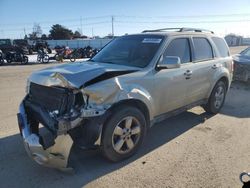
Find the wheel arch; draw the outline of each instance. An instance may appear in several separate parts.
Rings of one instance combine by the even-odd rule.
[[[123,106],[129,106],[134,107],[141,111],[143,114],[145,118],[147,125],[148,128],[150,125],[150,113],[148,108],[146,104],[142,101],[138,99],[125,99],[123,100],[122,100],[112,105],[109,109],[109,110],[111,113],[118,109],[119,108],[121,108]]]
[[[229,78],[225,75],[224,75],[220,76],[220,77],[213,85],[210,89],[209,93],[210,94],[206,97],[209,98],[215,86],[219,81],[223,81],[224,82],[226,86],[226,88],[227,92],[230,86]]]

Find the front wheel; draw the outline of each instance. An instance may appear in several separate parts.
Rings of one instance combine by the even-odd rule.
[[[101,149],[104,156],[108,159],[114,162],[120,161],[127,158],[131,156],[138,150],[142,143],[146,135],[147,128],[146,123],[145,117],[141,111],[134,107],[126,106],[122,106],[114,112],[110,119],[106,122],[104,126],[104,130],[102,136],[102,140]]]
[[[22,62],[20,63],[25,64],[29,63],[28,62],[28,57],[26,56],[24,56]]]
[[[206,112],[213,114],[217,114],[221,109],[224,103],[226,95],[226,87],[225,82],[221,81],[219,81],[215,86],[211,94],[207,103],[203,108],[204,108]]]
[[[71,62],[75,62],[76,60],[75,55],[70,55],[70,60]]]
[[[49,61],[49,56],[48,55],[44,55],[43,59],[42,57],[42,62],[44,63],[48,63]]]
[[[4,63],[4,59],[2,58],[0,58],[0,65],[3,65]]]

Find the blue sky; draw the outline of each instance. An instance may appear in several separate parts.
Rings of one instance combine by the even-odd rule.
[[[122,35],[126,33],[136,33],[146,29],[151,29],[169,27],[194,27],[210,29],[221,35],[232,32],[240,35],[250,36],[250,0],[240,0],[236,1],[222,0],[194,0],[190,1],[180,0],[152,0],[154,1],[144,0],[90,0],[86,1],[82,0],[68,1],[70,0],[43,0],[39,1],[23,0],[0,0],[0,38],[23,38],[24,32],[31,33],[34,23],[40,24],[43,32],[48,35],[51,25],[59,23],[74,31],[82,29],[83,34],[90,36],[95,35],[104,36],[111,33],[111,16],[114,15],[114,29],[115,35]]]

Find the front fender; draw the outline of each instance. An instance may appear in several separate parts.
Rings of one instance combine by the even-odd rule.
[[[144,88],[138,84],[131,84],[131,81],[130,83],[122,82],[116,76],[116,78],[109,80],[83,88],[83,93],[84,93],[89,96],[89,106],[93,106],[92,105],[100,107],[105,107],[105,109],[107,109],[116,103],[117,103],[123,100],[131,99],[135,99],[139,100],[144,103],[147,107],[149,112],[149,116],[150,120],[152,120],[154,116],[155,111],[154,106],[154,100],[148,91]]]
[[[152,120],[154,116],[155,111],[154,104],[154,100],[148,91],[144,88],[138,85],[134,84],[130,85],[125,85],[119,94],[116,102],[118,102],[124,100],[134,99],[138,100],[142,102],[146,105],[149,112],[149,119]]]

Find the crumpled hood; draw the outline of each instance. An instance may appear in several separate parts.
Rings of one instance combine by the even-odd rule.
[[[87,84],[91,83],[95,83],[94,79],[99,78],[95,81],[101,81],[107,79],[124,74],[127,74],[139,70],[139,68],[120,65],[100,63],[87,61],[88,62],[77,63],[65,64],[53,67],[48,68],[32,73],[30,77],[29,76],[29,81],[40,85],[51,86],[59,86],[73,88],[79,88]]]

